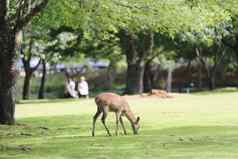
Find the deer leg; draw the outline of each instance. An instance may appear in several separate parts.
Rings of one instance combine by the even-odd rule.
[[[118,132],[119,124],[120,113],[115,113],[116,115],[116,136],[118,136]]]
[[[123,121],[122,116],[120,116],[119,121],[120,119],[120,123],[123,129],[124,133],[124,135],[128,135],[127,134]]]
[[[101,113],[102,112],[98,109],[96,113],[93,118],[93,123],[92,132],[92,136],[95,136],[95,127],[96,121],[99,116]]]
[[[106,123],[107,111],[103,110],[103,115],[101,119],[102,122],[109,136],[111,136],[111,134],[107,126],[106,127]]]

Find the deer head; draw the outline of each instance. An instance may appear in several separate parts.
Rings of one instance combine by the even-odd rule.
[[[136,121],[133,123],[132,124],[133,133],[136,135],[137,134],[138,134],[140,126],[139,121],[140,121],[140,117],[137,117]]]

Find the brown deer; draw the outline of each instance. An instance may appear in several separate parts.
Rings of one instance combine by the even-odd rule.
[[[108,114],[108,112],[115,112],[116,118],[116,137],[118,134],[118,126],[119,120],[125,135],[127,134],[122,118],[122,116],[124,116],[128,119],[131,124],[132,128],[134,134],[138,134],[139,127],[139,122],[140,118],[139,117],[135,118],[135,117],[132,111],[131,111],[127,102],[124,98],[116,94],[112,93],[102,93],[98,95],[97,95],[95,99],[96,105],[97,103],[97,111],[93,118],[93,122],[92,135],[93,137],[95,134],[95,127],[96,121],[100,114],[102,113],[102,117],[101,120],[106,130],[108,135],[111,136],[111,134],[107,126],[106,125],[106,118]]]

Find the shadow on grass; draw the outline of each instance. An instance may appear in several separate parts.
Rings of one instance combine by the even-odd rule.
[[[163,135],[168,135],[172,136],[177,134],[178,135],[187,135],[198,134],[202,135],[211,134],[221,133],[227,134],[227,132],[233,133],[238,133],[238,126],[221,126],[211,125],[209,126],[189,126],[175,127],[163,128],[165,129],[145,130],[144,129],[143,134],[152,134],[156,131],[158,134]]]
[[[85,100],[83,99],[76,99],[70,98],[67,98],[63,99],[50,99],[36,100],[21,100],[16,103],[20,105],[23,104],[32,104],[47,103],[60,103],[64,102],[62,103],[72,102],[80,100]]]

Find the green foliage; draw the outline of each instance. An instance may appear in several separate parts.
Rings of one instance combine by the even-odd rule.
[[[73,26],[77,27],[79,25],[75,26],[74,20],[75,22],[77,17],[77,24],[80,24],[80,17],[78,17],[79,14],[77,13],[80,13],[79,8],[79,1],[69,0],[50,0],[47,6],[44,11],[45,12],[41,12],[41,14],[33,19],[33,24],[35,28],[33,29],[46,30],[46,31],[50,28],[56,28],[62,26],[62,25],[67,26]]]
[[[196,31],[194,32],[204,33],[204,40],[211,46],[213,39],[207,36],[204,31],[208,28],[213,28],[221,23],[225,23],[231,20],[230,15],[226,8],[220,6],[222,5],[213,0],[205,1],[201,0],[197,1],[195,0],[191,1],[187,0],[162,1],[148,0],[129,0],[117,1],[105,0],[99,1],[95,0],[89,1],[90,0],[72,1],[73,0],[62,1],[52,0],[42,14],[34,19],[34,27],[44,33],[48,32],[49,28],[59,28],[62,26],[68,26],[80,31],[83,36],[83,40],[81,37],[81,44],[77,43],[80,49],[76,51],[86,54],[86,56],[101,57],[110,56],[114,57],[121,52],[120,48],[118,46],[118,40],[117,35],[121,29],[125,29],[131,32],[152,31],[158,32],[169,36],[175,38],[178,33],[183,33],[187,34]],[[65,51],[70,52],[74,52],[75,45],[69,46]]]
[[[169,35],[173,35],[179,31],[194,30],[201,30],[208,26],[213,26],[223,21],[229,20],[229,14],[225,10],[214,4],[209,6],[208,3],[201,2],[196,6],[192,8],[185,3],[187,2],[182,0],[168,1],[140,0],[126,0],[118,2],[114,1],[105,0],[101,1],[97,11],[97,15],[94,20],[100,22],[101,25],[104,24],[109,28],[113,28],[114,31],[116,27],[117,28],[127,29],[133,32],[144,30],[151,30],[168,33]]]

